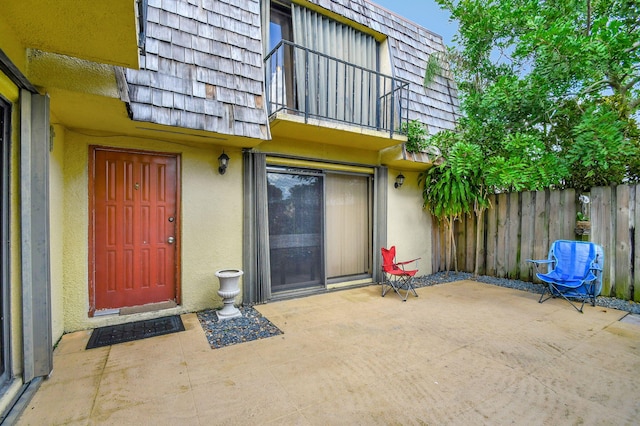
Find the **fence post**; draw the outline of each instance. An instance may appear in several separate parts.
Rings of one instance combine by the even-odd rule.
[[[497,196],[497,226],[496,249],[496,276],[502,278],[506,277],[507,264],[508,230],[508,224],[509,220],[508,215],[508,194],[503,193]]]
[[[547,199],[549,192],[547,191],[535,191],[534,216],[534,236],[533,253],[534,259],[543,259],[547,257],[549,248],[549,218],[547,208]]]
[[[535,259],[533,252],[534,220],[534,201],[532,192],[527,191],[522,193],[521,208],[521,222],[520,255],[520,273],[519,278],[524,281],[533,281],[534,277],[532,268],[530,264],[525,261],[528,259]],[[535,278],[536,282],[540,281]]]
[[[485,266],[487,275],[492,276],[496,276],[496,246],[498,230],[497,221],[498,198],[493,194],[488,197],[491,208],[490,206],[486,213],[487,222],[486,231],[486,262]]]
[[[519,277],[519,258],[520,254],[518,249],[521,237],[520,232],[521,224],[520,193],[512,193],[508,194],[509,200],[508,214],[506,247],[507,251],[506,262],[506,273],[508,278],[515,279]]]
[[[463,235],[465,245],[464,258],[464,268],[465,272],[474,273],[475,258],[475,254],[477,249],[475,242],[476,232],[476,217],[473,211],[470,215],[465,215],[465,235]]]
[[[631,236],[629,211],[630,189],[629,185],[620,185],[616,187],[616,221],[615,240],[615,265],[611,263],[611,267],[615,266],[615,296],[620,299],[629,300],[631,297],[631,270],[630,266],[632,261],[631,254]]]
[[[602,296],[611,296],[615,288],[615,262],[614,224],[615,217],[611,214],[613,198],[611,187],[595,187],[591,189],[591,233],[593,242],[602,246],[605,258],[604,263]]]

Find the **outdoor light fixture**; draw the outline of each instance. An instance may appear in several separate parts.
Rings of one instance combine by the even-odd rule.
[[[227,168],[229,164],[229,160],[230,160],[229,156],[224,153],[224,150],[223,152],[218,158],[219,166],[218,170],[221,175],[225,174]]]
[[[401,174],[400,174],[396,177],[394,186],[396,189],[401,187],[403,185],[405,178],[405,176]]]

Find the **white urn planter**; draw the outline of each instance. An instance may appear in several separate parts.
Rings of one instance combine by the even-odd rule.
[[[216,312],[219,321],[243,316],[238,308],[234,306],[235,297],[240,293],[239,282],[240,278],[243,274],[243,271],[238,269],[224,269],[222,270],[216,271],[215,275],[218,277],[220,283],[220,287],[217,293],[223,300],[224,305],[222,309]]]

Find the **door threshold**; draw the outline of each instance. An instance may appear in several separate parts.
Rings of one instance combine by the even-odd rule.
[[[129,307],[124,307],[119,309],[119,314],[120,316],[163,310],[177,307],[177,303],[171,299],[167,301],[161,302]]]
[[[312,287],[299,289],[287,290],[280,291],[272,293],[270,301],[271,300],[275,301],[291,299],[309,296],[323,293],[327,291],[326,286],[318,286],[316,287]]]
[[[95,317],[105,316],[114,315],[119,315],[120,313],[120,309],[116,308],[114,309],[106,309],[96,310],[93,315]]]

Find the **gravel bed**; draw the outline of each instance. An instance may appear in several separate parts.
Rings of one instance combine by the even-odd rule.
[[[222,321],[218,321],[217,315],[215,310],[207,310],[196,313],[211,347],[215,349],[236,344],[270,337],[282,334],[284,333],[251,306],[241,306],[239,309],[243,316]]]
[[[474,278],[473,274],[464,272],[440,272],[435,274],[419,277],[415,279],[414,283],[416,287],[423,287],[456,281],[465,280],[474,280],[480,282],[509,288],[541,294],[543,288],[541,284],[536,284],[517,280],[493,277],[480,275]],[[599,306],[626,311],[632,314],[640,314],[640,303],[633,302],[610,297],[598,296],[596,299],[596,305]]]

